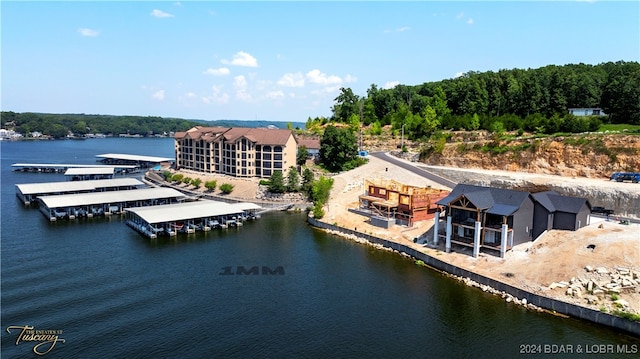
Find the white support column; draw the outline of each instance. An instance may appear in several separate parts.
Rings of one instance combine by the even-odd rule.
[[[445,249],[447,253],[451,251],[451,246],[452,226],[452,218],[451,216],[447,216],[446,233],[446,240]]]
[[[440,223],[440,211],[436,211],[435,214],[434,233],[433,237],[433,241],[434,245],[437,245],[438,243],[439,221]]]
[[[473,253],[473,257],[478,257],[479,253],[480,245],[481,226],[481,222],[477,221],[475,223],[474,240]]]
[[[508,225],[506,224],[502,224],[501,231],[501,237],[500,256],[502,258],[504,258],[506,252],[507,244]]]

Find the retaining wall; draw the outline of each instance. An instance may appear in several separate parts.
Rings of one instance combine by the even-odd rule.
[[[322,222],[308,216],[308,223],[318,228],[336,231],[349,235],[353,235],[374,244],[378,244],[396,251],[404,253],[436,269],[459,277],[468,278],[478,283],[509,294],[520,299],[524,298],[530,303],[541,308],[610,327],[636,336],[640,337],[640,323],[620,317],[581,306],[542,296],[527,291],[481,275],[442,261],[402,244],[341,227]]]

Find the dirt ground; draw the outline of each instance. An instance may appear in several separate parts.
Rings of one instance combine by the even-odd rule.
[[[437,246],[433,244],[432,232],[433,220],[419,222],[411,228],[395,225],[387,230],[368,224],[368,218],[348,211],[349,208],[357,208],[359,195],[364,193],[364,179],[393,179],[407,184],[446,189],[415,174],[371,156],[369,164],[336,176],[324,221],[396,241],[422,251],[439,259],[483,275],[536,293],[599,310],[605,308],[609,311],[620,307],[614,304],[615,297],[605,294],[596,298],[592,295],[588,304],[586,297],[566,294],[566,287],[550,289],[552,283],[565,282],[570,283],[572,279],[589,279],[602,284],[610,280],[611,274],[587,272],[586,267],[604,267],[611,273],[618,267],[640,272],[640,224],[623,225],[614,220],[609,221],[593,218],[590,225],[577,231],[551,230],[535,241],[516,246],[502,258],[491,252],[481,252],[478,258],[471,257],[471,249],[454,246],[451,253],[445,253],[443,240]],[[630,288],[623,289],[617,296],[624,301],[624,310],[640,314],[640,288],[637,284]],[[605,181],[600,181],[604,187],[611,184]],[[418,242],[414,244],[414,238],[418,238]]]

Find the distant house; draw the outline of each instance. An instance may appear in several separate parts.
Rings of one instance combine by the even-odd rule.
[[[570,230],[574,231],[587,225],[591,211],[591,205],[587,199],[577,197],[563,196],[553,191],[534,193],[533,196],[535,203],[533,237],[535,239],[546,231],[552,229]]]
[[[600,108],[570,108],[569,107],[568,112],[576,116],[607,116],[607,114]]]
[[[434,241],[444,237],[446,250],[450,251],[452,243],[473,248],[473,255],[477,257],[481,248],[499,251],[501,256],[514,246],[534,240],[549,229],[576,230],[587,225],[591,206],[587,199],[560,195],[555,192],[544,192],[533,194],[523,191],[462,184],[458,184],[448,196],[438,201],[441,211],[435,215]],[[446,225],[440,225],[440,215],[446,215]]]
[[[307,151],[308,158],[317,158],[319,157],[320,145],[320,140],[318,139],[306,138],[305,139],[301,138],[297,138],[298,148],[302,147],[300,146],[305,146]]]

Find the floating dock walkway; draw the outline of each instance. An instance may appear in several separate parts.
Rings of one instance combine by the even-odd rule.
[[[141,189],[88,193],[60,195],[42,196],[37,198],[40,205],[40,211],[51,221],[55,221],[59,219],[74,219],[80,217],[91,217],[99,215],[121,214],[125,208],[162,205],[173,203],[177,203],[186,199],[184,194],[176,190],[168,188],[143,188]]]
[[[145,187],[145,184],[138,179],[125,177],[126,178],[97,180],[75,181],[50,182],[40,183],[16,184],[16,195],[26,206],[34,202],[38,196],[57,195],[113,191],[124,190],[130,190]]]
[[[144,235],[153,239],[160,235],[176,236],[178,232],[192,233],[198,230],[206,231],[216,228],[225,228],[229,226],[241,226],[244,220],[258,218],[256,211],[263,208],[253,203],[229,203],[207,200],[198,201],[149,207],[129,208],[125,210],[127,225]]]

